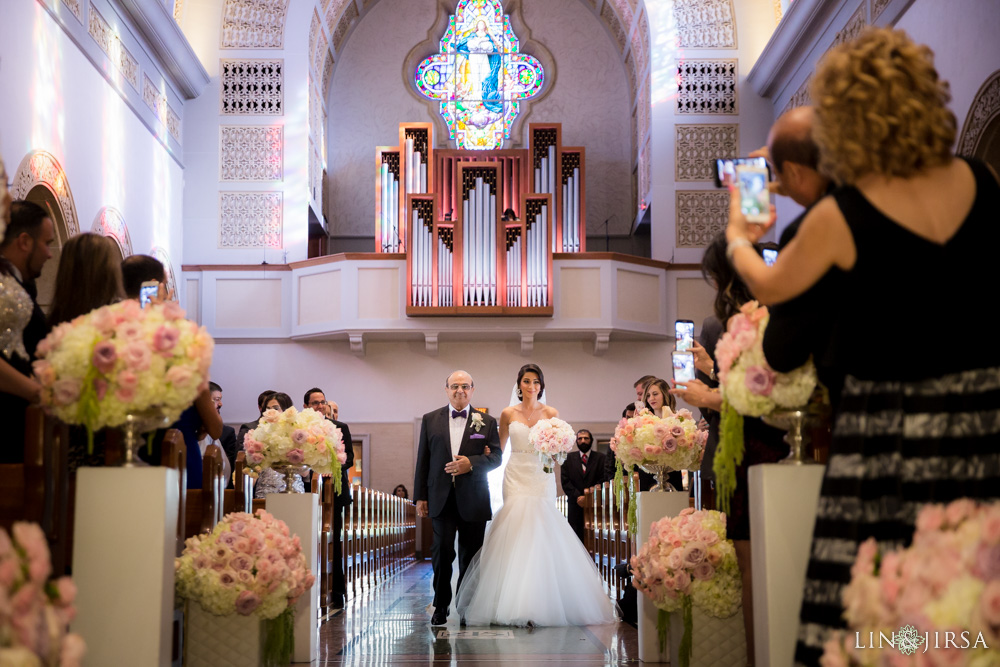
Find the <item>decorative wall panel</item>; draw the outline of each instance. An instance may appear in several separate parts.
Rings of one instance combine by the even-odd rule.
[[[332,69],[334,62],[332,54],[327,52],[322,72],[322,84],[323,98],[327,99],[329,95],[329,89],[332,78]]]
[[[676,191],[676,248],[701,248],[707,246],[716,235],[725,229],[728,219],[729,195],[728,191]]]
[[[635,56],[635,62],[637,74],[640,78],[647,77],[646,69],[648,61],[649,28],[647,12],[643,11],[640,16],[639,23],[637,29],[633,34],[632,39],[632,50]]]
[[[867,27],[866,16],[866,8],[863,2],[852,15],[843,29],[837,33],[831,47],[854,39]]]
[[[810,103],[809,87],[811,83],[811,74],[800,86],[798,90],[791,97],[783,110],[783,113],[793,108],[805,105]]]
[[[622,26],[621,22],[613,7],[609,2],[605,2],[601,10],[600,16],[608,27],[615,41],[618,45],[620,51],[624,52],[627,39],[626,28]]]
[[[630,31],[634,16],[633,7],[629,0],[605,0],[605,4],[613,4],[620,22],[626,32]]]
[[[78,20],[82,22],[82,10],[80,0],[62,0],[63,3]]]
[[[339,19],[347,3],[354,4],[354,0],[327,0],[324,16],[328,34],[333,36],[337,27]]]
[[[221,114],[226,115],[283,115],[283,60],[237,59],[222,59],[220,69],[222,73],[221,102]]]
[[[220,126],[220,181],[264,181],[273,182],[282,180],[283,170],[283,129],[281,125],[265,126],[225,126]]]
[[[173,7],[173,17],[176,23],[180,24],[183,14],[184,0],[174,0]]]
[[[678,82],[679,88],[677,114],[736,114],[738,110],[736,89],[737,71],[737,59],[726,60],[682,60],[678,62]]]
[[[352,23],[359,15],[357,7],[352,1],[340,17],[336,29],[331,37],[333,44],[334,51],[339,53],[345,37],[350,28]]]
[[[629,91],[632,96],[635,96],[637,91],[637,75],[633,53],[629,52],[626,57],[625,62],[625,67],[629,85]]]
[[[9,190],[13,199],[24,199],[35,185],[44,185],[54,193],[58,202],[69,237],[80,233],[78,218],[71,190],[63,168],[53,155],[45,151],[35,150],[22,159]]]
[[[221,48],[256,49],[283,49],[283,40],[288,0],[225,0],[223,11]]]
[[[639,176],[638,191],[638,195],[645,201],[649,193],[651,185],[651,138],[647,137],[645,144],[639,155],[638,176]]]
[[[128,257],[133,254],[132,244],[122,213],[113,207],[104,207],[99,211],[90,231],[109,237],[113,239],[120,248],[123,258]]]
[[[892,0],[871,0],[870,5],[870,10],[871,22],[873,25],[890,2]]]
[[[729,158],[738,157],[738,124],[705,124],[703,125],[676,125],[675,148],[676,181],[713,181],[714,159],[719,158]]]
[[[219,248],[282,248],[282,192],[220,192],[220,225]]]
[[[992,74],[980,88],[971,106],[966,119],[961,130],[957,145],[956,154],[969,157],[974,156],[978,145],[986,129],[990,124],[1000,113],[1000,69]]]
[[[678,33],[678,46],[682,48],[708,48],[731,49],[737,48],[736,33],[732,0],[674,0],[674,12]]]
[[[142,99],[145,103],[167,129],[170,134],[180,143],[181,139],[181,122],[179,117],[169,105],[165,94],[160,91],[147,76],[143,75]]]
[[[90,34],[100,47],[109,57],[116,69],[120,71],[125,79],[138,91],[138,61],[121,42],[119,36],[91,3],[89,14],[88,29]]]

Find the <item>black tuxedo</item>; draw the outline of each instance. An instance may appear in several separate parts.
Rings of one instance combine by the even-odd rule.
[[[344,508],[352,503],[352,496],[348,472],[354,463],[354,453],[351,433],[347,423],[331,420],[337,428],[341,430],[347,458],[345,462],[341,467],[341,491],[336,498],[333,516],[334,541],[334,551],[332,564],[333,572],[332,592],[334,599],[334,608],[342,607],[342,602],[346,593],[346,581],[343,569],[343,560],[342,549],[343,541],[340,537],[343,527]]]
[[[225,454],[229,461],[231,471],[235,471],[235,462],[238,451],[236,441],[236,432],[234,428],[227,425],[223,425],[222,433],[219,440]],[[232,477],[227,481],[227,488],[233,488],[233,482]]]
[[[51,328],[45,315],[37,301],[37,287],[34,280],[17,280],[32,299],[33,305],[32,316],[23,333],[23,341],[30,359],[35,360],[35,352],[39,342],[47,336]]]
[[[580,539],[584,539],[584,510],[577,502],[578,497],[584,495],[584,489],[601,484],[606,481],[605,470],[606,458],[605,454],[592,448],[588,453],[588,459],[585,472],[583,468],[581,452],[577,450],[569,453],[561,468],[561,480],[563,489],[567,496],[568,503],[568,521]]]
[[[458,454],[468,458],[472,466],[472,472],[453,477],[444,470],[446,464],[453,460],[450,430],[450,413],[452,409],[450,405],[424,415],[421,423],[414,483],[414,501],[427,501],[434,532],[432,555],[435,609],[446,613],[452,599],[451,578],[455,555],[454,545],[456,532],[459,540],[459,586],[473,557],[482,546],[486,523],[492,516],[487,473],[500,465],[502,457],[497,422],[492,416],[470,410]],[[472,418],[473,413],[481,415],[483,423],[478,430]],[[487,444],[491,451],[488,456],[483,453]]]

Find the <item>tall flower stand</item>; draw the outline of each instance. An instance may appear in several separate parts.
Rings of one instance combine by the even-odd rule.
[[[87,645],[86,665],[141,665],[166,667],[170,665],[174,598],[174,562],[178,521],[179,483],[177,471],[166,467],[125,468],[83,468],[77,473],[73,575],[78,592],[76,600],[77,615],[71,628],[82,636]]]
[[[650,528],[654,522],[668,516],[676,516],[690,504],[687,492],[641,492],[636,494],[637,516],[636,554],[648,540]],[[644,662],[668,662],[670,653],[669,647],[672,642],[669,637],[667,651],[660,653],[657,625],[658,610],[645,595],[638,594],[638,625],[639,659]],[[678,623],[681,617],[676,614]]]
[[[748,478],[750,513],[752,572],[754,605],[755,661],[757,665],[792,665],[804,583],[824,466],[804,465],[761,464],[749,467]]]
[[[267,495],[266,503],[267,511],[277,519],[284,521],[288,526],[291,534],[299,536],[302,550],[308,566],[316,578],[316,583],[300,597],[294,610],[294,642],[293,663],[312,662],[318,659],[318,588],[319,584],[318,551],[318,537],[321,524],[321,509],[319,505],[319,495],[312,493],[277,493]]]
[[[744,667],[747,663],[745,633],[742,605],[730,618],[721,619],[708,615],[696,606],[692,610],[692,649],[690,667]],[[670,614],[670,622],[668,639],[671,667],[680,666],[679,650],[684,632],[683,615],[679,612]]]

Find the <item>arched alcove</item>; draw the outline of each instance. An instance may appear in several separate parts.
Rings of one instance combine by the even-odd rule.
[[[104,207],[98,212],[90,231],[112,238],[116,244],[123,259],[133,254],[132,245],[126,224],[122,215],[118,210],[112,207]]]
[[[980,88],[971,105],[959,138],[956,152],[960,155],[979,158],[992,166],[996,171],[1000,172],[1000,69],[989,76]]]
[[[52,244],[52,259],[44,264],[41,276],[36,280],[38,290],[38,303],[47,310],[52,300],[62,247],[68,238],[79,233],[78,217],[69,184],[63,168],[53,155],[45,151],[37,150],[30,153],[23,158],[14,177],[11,194],[14,199],[22,199],[38,204],[47,211],[55,226],[55,239]]]

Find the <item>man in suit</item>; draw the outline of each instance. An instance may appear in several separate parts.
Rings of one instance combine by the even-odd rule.
[[[584,538],[584,521],[585,489],[601,484],[605,481],[605,455],[598,451],[592,451],[593,439],[592,433],[586,429],[582,429],[576,433],[576,443],[578,451],[569,453],[561,468],[561,481],[563,489],[568,498],[568,521],[582,542]]]
[[[334,521],[333,527],[334,535],[340,535],[343,524],[344,509],[353,502],[348,472],[353,465],[355,458],[351,433],[347,424],[333,419],[329,419],[342,433],[347,459],[341,467],[341,491],[336,497],[333,517]],[[331,606],[335,609],[343,609],[346,592],[346,582],[343,569],[342,542],[339,538],[334,540],[334,550],[332,566],[334,570],[333,583],[331,593],[332,599]],[[325,415],[325,407],[329,404],[322,389],[315,387],[305,392],[303,409],[311,408]]]
[[[492,518],[487,473],[500,465],[502,456],[497,423],[493,417],[471,409],[470,404],[474,390],[473,379],[464,371],[455,371],[446,380],[447,405],[424,415],[421,422],[414,486],[414,497],[419,517],[431,516],[433,528],[432,562],[434,595],[432,625],[443,625],[446,621],[453,594],[451,581],[455,551],[454,547],[456,532],[459,540],[459,586],[473,557],[482,546],[487,521]],[[483,453],[488,445],[490,454]]]
[[[222,434],[218,440],[229,462],[230,470],[235,470],[235,460],[238,452],[236,438],[236,432],[234,428],[224,424]],[[209,385],[209,389],[212,400],[215,407],[220,416],[223,405],[221,386],[214,382],[210,381]],[[233,488],[233,482],[231,474],[228,479],[227,488]]]
[[[10,209],[11,218],[4,237],[0,244],[0,255],[8,262],[14,276],[29,295],[34,303],[32,316],[23,334],[23,342],[30,357],[34,361],[37,345],[49,332],[47,319],[37,302],[37,287],[35,281],[41,275],[44,264],[52,257],[51,244],[56,240],[54,223],[45,210],[36,203],[20,200],[12,203]]]

